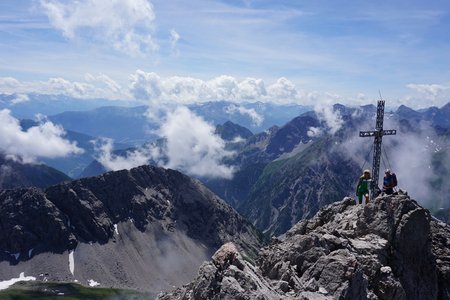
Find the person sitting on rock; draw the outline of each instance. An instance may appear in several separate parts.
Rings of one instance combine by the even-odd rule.
[[[392,173],[390,169],[386,169],[385,171],[385,175],[383,179],[383,192],[389,195],[393,194],[394,192],[394,187],[397,186],[397,179],[395,173]]]
[[[367,170],[364,170],[363,174],[359,179],[356,189],[356,196],[357,194],[359,204],[362,204],[362,199],[363,195],[364,195],[366,199],[366,203],[368,202],[369,194],[369,184],[371,177],[371,175],[370,170],[365,169]]]

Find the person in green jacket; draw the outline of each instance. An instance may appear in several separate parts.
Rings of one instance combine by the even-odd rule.
[[[359,179],[356,189],[356,194],[358,198],[359,204],[362,204],[362,198],[365,194],[366,199],[366,203],[368,202],[369,194],[369,187],[371,176],[370,170],[365,169],[367,170],[364,170],[363,174]]]

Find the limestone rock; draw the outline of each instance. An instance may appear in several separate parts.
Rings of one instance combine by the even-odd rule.
[[[159,300],[184,299],[396,299],[450,299],[450,228],[443,223],[433,220],[428,211],[404,194],[379,197],[364,207],[355,204],[354,200],[349,198],[322,208],[312,219],[299,222],[283,236],[272,240],[269,246],[262,248],[255,263],[244,262],[244,268],[240,269],[231,263],[236,254],[235,249],[229,245],[225,245],[213,258],[213,263],[205,263],[196,280],[189,284],[172,292],[161,294]],[[223,267],[217,268],[218,260]]]

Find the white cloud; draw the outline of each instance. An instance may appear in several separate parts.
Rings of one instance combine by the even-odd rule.
[[[238,81],[233,77],[225,75],[223,75],[212,79],[207,82],[207,86],[210,87],[211,90],[215,91],[216,97],[216,98],[221,100],[226,99],[236,99],[238,92]]]
[[[296,89],[294,84],[286,78],[282,77],[277,80],[274,84],[270,85],[267,89],[269,95],[277,102],[281,103],[285,102],[290,103],[298,97],[298,93]]]
[[[88,72],[85,76],[86,81],[98,82],[104,84],[107,88],[113,92],[120,92],[121,88],[121,86],[115,81],[108,76],[104,74],[100,74],[96,76],[93,75],[89,73]]]
[[[307,133],[308,137],[315,137],[319,136],[323,134],[323,129],[318,127],[310,127]]]
[[[13,93],[21,84],[17,79],[10,77],[0,77],[0,91],[11,91],[12,89]]]
[[[227,107],[226,106],[225,111],[227,114],[231,114],[238,113],[242,115],[246,115],[250,117],[252,121],[255,126],[260,126],[264,120],[263,116],[259,115],[253,108],[249,109],[242,106],[232,105],[231,105]]]
[[[316,136],[321,134],[325,131],[333,135],[341,128],[344,122],[339,111],[333,109],[332,103],[326,103],[320,102],[315,105],[314,110],[319,120],[325,123],[326,127],[323,129],[314,127],[310,127],[308,132],[308,136]]]
[[[294,104],[310,105],[320,103],[335,103],[343,98],[338,95],[324,92],[307,92],[303,90],[298,90],[292,82],[283,77],[268,85],[262,79],[248,78],[241,80],[228,75],[221,75],[209,80],[203,80],[198,78],[177,76],[163,77],[154,72],[148,72],[137,70],[128,76],[128,84],[121,84],[105,74],[94,75],[90,73],[86,73],[83,81],[72,81],[62,78],[51,78],[46,81],[22,81],[9,77],[0,77],[0,93],[13,94],[22,94],[33,93],[53,95],[64,95],[77,98],[86,99],[100,98],[114,100],[130,100],[151,101],[152,105],[169,104],[188,104],[222,100],[238,102],[269,102],[277,104]],[[364,100],[359,99],[352,102],[359,103]]]
[[[242,99],[251,100],[259,100],[263,97],[267,95],[267,94],[264,82],[262,79],[248,78],[246,78],[238,84],[239,97]]]
[[[130,92],[136,99],[145,100],[150,100],[173,101],[184,104],[200,102],[220,100],[239,101],[261,101],[266,102],[273,101],[279,103],[297,103],[301,101],[300,94],[295,90],[295,86],[291,82],[284,78],[280,78],[277,82],[269,86],[267,91],[265,83],[262,79],[252,78],[246,78],[240,81],[232,76],[224,75],[219,76],[207,81],[190,77],[182,77],[178,76],[163,78],[157,74],[152,72],[148,73],[138,69],[135,73],[130,75]]]
[[[234,154],[225,149],[225,142],[218,136],[214,134],[215,128],[199,117],[194,114],[186,107],[180,107],[168,114],[166,121],[160,128],[160,133],[167,141],[167,145],[166,154],[169,160],[164,167],[178,169],[195,176],[217,177],[230,178],[233,176],[234,168],[223,164],[221,160]]]
[[[130,169],[142,165],[149,164],[150,160],[155,160],[160,156],[158,148],[149,146],[147,147],[144,146],[139,148],[132,151],[127,151],[125,156],[117,155],[113,153],[113,139],[102,138],[95,141],[93,141],[95,146],[96,154],[97,152],[96,158],[106,169],[114,171],[124,169]]]
[[[38,126],[30,127],[27,131],[23,131],[18,120],[11,115],[9,109],[0,110],[0,151],[4,153],[7,157],[28,163],[33,162],[39,157],[43,157],[50,158],[67,156],[73,154],[82,154],[84,150],[77,147],[76,143],[64,139],[65,131],[59,126],[55,125],[51,122],[47,121],[41,122]]]
[[[0,93],[11,94],[22,94],[35,93],[49,95],[64,95],[77,98],[88,99],[101,98],[115,100],[129,100],[130,96],[127,91],[124,91],[119,84],[107,76],[102,74],[95,76],[86,73],[85,78],[86,82],[69,81],[63,78],[51,78],[46,81],[19,81],[16,79],[9,77],[0,77]],[[96,83],[102,85],[101,87],[97,86]],[[23,96],[20,100],[26,100]]]
[[[214,134],[215,128],[200,117],[191,112],[187,107],[179,107],[172,111],[166,110],[165,116],[159,119],[161,123],[160,127],[156,132],[159,136],[165,140],[165,144],[160,148],[152,144],[148,144],[131,151],[127,151],[125,155],[116,155],[112,153],[113,147],[112,139],[103,139],[96,142],[97,160],[108,169],[112,170],[127,169],[152,162],[156,163],[160,166],[167,168],[177,169],[190,175],[202,177],[212,177],[231,178],[235,170],[234,167],[223,164],[224,159],[233,155],[235,153],[225,150],[225,143],[219,136]]]
[[[130,80],[131,82],[129,87],[132,94],[136,99],[149,100],[160,97],[162,93],[161,86],[161,79],[156,73],[150,72],[152,73],[147,73],[138,69],[135,73],[130,75]]]
[[[52,26],[62,32],[65,37],[69,39],[84,38],[102,43],[113,47],[117,50],[135,56],[149,53],[158,49],[158,45],[153,39],[152,34],[154,25],[155,15],[152,4],[146,0],[82,0],[65,2],[54,0],[41,0],[40,3]]]
[[[419,108],[423,108],[433,106],[439,107],[445,105],[450,99],[450,86],[446,86],[437,84],[409,84],[406,86],[415,92],[415,95],[410,95],[403,97],[400,101],[401,103],[412,107]]]
[[[170,40],[172,53],[176,54],[174,55],[179,55],[179,50],[177,46],[178,40],[179,42],[180,37],[179,33],[173,29],[171,29],[170,32]]]
[[[16,93],[15,98],[12,99],[11,102],[12,105],[17,105],[15,104],[26,102],[30,100],[28,96],[29,95],[23,94],[17,94]]]

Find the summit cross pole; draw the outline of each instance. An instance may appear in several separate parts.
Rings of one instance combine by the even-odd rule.
[[[396,130],[383,130],[383,122],[384,116],[385,100],[378,100],[377,110],[376,127],[374,131],[360,131],[359,137],[374,137],[374,143],[373,145],[374,149],[372,169],[372,181],[371,183],[372,199],[374,199],[376,195],[376,189],[379,189],[378,185],[379,175],[380,162],[381,158],[381,153],[382,137],[385,135],[396,135]]]

